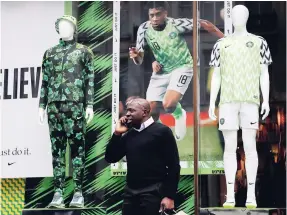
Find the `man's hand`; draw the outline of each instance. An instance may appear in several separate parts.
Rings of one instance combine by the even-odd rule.
[[[131,59],[133,59],[139,57],[139,52],[135,47],[131,47],[130,49],[129,47],[129,54]]]
[[[122,116],[124,117],[121,117],[118,121],[116,125],[115,132],[116,135],[120,135],[128,131],[128,126],[127,128],[124,124],[128,121],[127,120],[126,116]]]
[[[161,203],[161,207],[159,212],[161,212],[166,209],[169,210],[170,210],[174,209],[175,205],[174,207],[174,200],[167,198],[169,197],[164,197],[166,198],[162,199]]]
[[[223,38],[224,37],[224,33],[223,33],[212,23],[206,20],[199,20],[200,26],[207,31],[215,35],[220,38]]]
[[[161,71],[162,68],[161,64],[160,64],[156,61],[155,60],[152,64],[152,65],[153,72],[157,72],[156,73],[160,71]]]
[[[268,102],[263,102],[261,108],[261,115],[263,115],[262,117],[262,121],[263,120],[269,115],[270,109]]]

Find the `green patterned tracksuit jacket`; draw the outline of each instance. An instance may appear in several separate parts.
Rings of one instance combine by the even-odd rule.
[[[85,162],[85,118],[84,111],[85,107],[92,107],[93,103],[94,85],[94,73],[92,63],[94,53],[85,46],[77,43],[73,40],[68,42],[60,40],[59,44],[47,50],[44,55],[42,67],[43,76],[39,106],[45,109],[47,105],[47,109],[49,129],[52,149],[53,163],[54,185],[55,191],[63,194],[65,182],[65,162],[66,144],[69,143],[71,150],[71,155],[73,167],[73,177],[75,185],[75,191],[82,191],[82,186]]]
[[[40,97],[40,107],[45,109],[47,105],[52,102],[70,102],[83,103],[85,106],[92,107],[93,103],[94,89],[94,74],[92,62],[93,58],[93,52],[87,47],[75,42],[75,40],[67,41],[60,40],[59,44],[47,50],[44,55],[43,59],[42,68],[43,76]]]

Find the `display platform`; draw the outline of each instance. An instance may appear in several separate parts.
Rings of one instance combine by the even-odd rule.
[[[22,215],[106,215],[106,208],[101,207],[97,207],[95,208],[80,208],[82,209],[72,208],[54,209],[45,208],[29,209],[25,209],[22,211]]]
[[[201,208],[200,211],[200,215],[286,215],[286,209],[262,208],[251,209],[243,208],[226,209],[224,208]]]

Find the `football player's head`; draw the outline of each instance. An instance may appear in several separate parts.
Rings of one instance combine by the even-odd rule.
[[[164,24],[166,20],[168,12],[168,8],[169,6],[167,2],[163,1],[149,1],[146,6],[148,10],[149,15],[149,19],[153,28],[157,29],[158,28]]]

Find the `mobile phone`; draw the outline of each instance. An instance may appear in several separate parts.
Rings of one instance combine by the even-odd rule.
[[[127,123],[128,122],[124,122],[123,124],[122,122],[122,125],[128,128],[131,128],[131,122]]]

